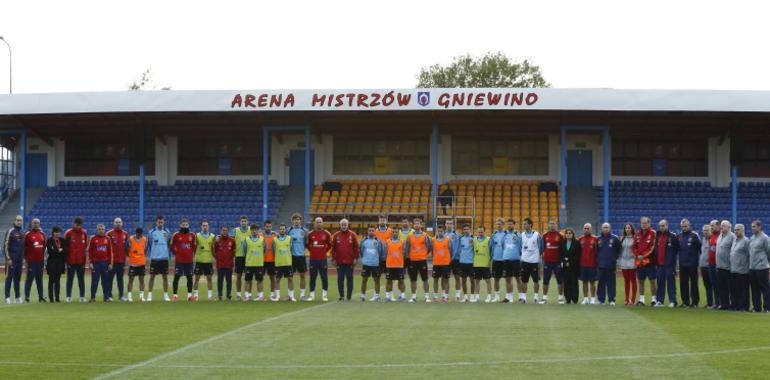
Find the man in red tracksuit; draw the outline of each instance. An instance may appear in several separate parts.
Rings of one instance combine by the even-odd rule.
[[[328,273],[327,254],[331,248],[332,244],[332,236],[327,230],[323,229],[323,218],[317,217],[314,221],[314,229],[308,235],[306,239],[306,248],[310,254],[310,292],[308,301],[314,301],[316,282],[317,276],[320,274],[322,285],[322,299],[324,302],[328,301]]]
[[[72,227],[65,232],[64,236],[67,247],[67,253],[66,262],[67,266],[66,289],[66,303],[71,302],[72,289],[74,276],[77,275],[79,290],[80,302],[85,302],[85,289],[84,280],[86,256],[86,252],[88,241],[87,231],[82,226],[84,220],[80,217],[76,217],[73,221]]]
[[[216,239],[214,245],[214,252],[216,260],[217,274],[217,282],[218,298],[221,302],[223,296],[222,293],[223,283],[226,281],[227,290],[226,295],[227,299],[231,300],[232,282],[232,275],[236,245],[235,239],[230,236],[228,227],[223,225],[221,229],[221,233]]]
[[[90,267],[92,276],[91,285],[91,297],[89,302],[95,302],[96,293],[100,280],[102,284],[103,300],[110,303],[112,299],[109,293],[110,287],[108,283],[109,277],[109,272],[112,267],[112,243],[106,235],[106,228],[104,224],[99,224],[96,228],[96,235],[91,238],[89,243],[86,263],[91,262]]]
[[[640,222],[641,229],[636,232],[631,250],[636,258],[637,273],[639,293],[639,299],[636,306],[645,306],[645,295],[644,280],[650,281],[651,297],[651,305],[655,305],[657,301],[656,297],[657,289],[656,282],[657,278],[654,251],[656,239],[656,233],[651,227],[651,223],[649,217],[641,217]]]
[[[346,299],[349,301],[352,297],[353,285],[353,269],[359,255],[359,248],[357,235],[353,231],[349,230],[349,223],[347,219],[340,220],[340,230],[332,236],[332,243],[331,250],[333,263],[337,266],[339,301]],[[345,285],[345,281],[347,281],[347,294],[344,293]]]
[[[189,230],[189,221],[183,218],[180,223],[180,229],[171,236],[170,251],[175,257],[175,270],[173,282],[173,294],[172,301],[176,301],[179,299],[178,294],[178,288],[180,276],[185,276],[187,283],[188,301],[193,301],[193,296],[192,292],[193,286],[193,258],[196,247],[196,235]]]
[[[112,296],[112,290],[113,278],[117,283],[119,298],[123,302],[127,301],[124,295],[124,285],[123,280],[125,263],[128,252],[128,246],[129,234],[123,228],[123,223],[121,218],[114,218],[114,227],[106,233],[112,244],[112,260],[113,264],[112,268],[109,272],[108,287],[108,293]]]

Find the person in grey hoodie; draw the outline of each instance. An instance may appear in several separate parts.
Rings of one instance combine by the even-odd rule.
[[[732,298],[731,295],[731,279],[730,252],[735,236],[731,231],[732,226],[729,221],[723,220],[720,224],[720,234],[717,241],[716,256],[717,278],[717,285],[719,290],[720,298],[719,302],[720,310],[730,310]]]
[[[711,309],[719,301],[714,298],[714,288],[717,284],[712,284],[709,273],[709,264],[708,260],[710,247],[709,242],[712,232],[712,227],[707,224],[702,227],[703,235],[703,243],[701,246],[701,253],[699,257],[699,264],[702,280],[706,291],[707,301],[706,308]]]
[[[744,224],[735,224],[735,239],[730,251],[731,283],[732,287],[731,294],[733,310],[738,311],[748,311],[749,285],[749,267],[750,259],[749,240],[745,236]]]
[[[763,232],[761,223],[758,219],[751,223],[752,231],[752,237],[750,241],[750,254],[749,277],[751,288],[751,294],[753,311],[770,313],[770,281],[768,277],[768,273],[770,266],[770,237]]]

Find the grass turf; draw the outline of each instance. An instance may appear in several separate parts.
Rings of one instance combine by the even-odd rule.
[[[0,306],[5,336],[0,347],[0,372],[3,378],[89,378],[110,374],[116,378],[327,378],[334,377],[363,378],[488,377],[534,376],[540,378],[672,378],[761,378],[770,371],[769,315],[710,311],[701,309],[665,309],[567,305],[431,304],[337,302],[323,303],[161,302],[162,292],[156,290],[153,303],[41,304]],[[331,296],[337,295],[333,279]],[[555,298],[555,286],[551,287],[551,298]]]

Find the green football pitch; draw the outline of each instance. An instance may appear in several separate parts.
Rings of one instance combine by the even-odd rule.
[[[355,296],[353,302],[295,302],[162,302],[162,292],[156,290],[153,303],[40,304],[0,305],[3,338],[0,347],[0,378],[186,378],[426,378],[433,377],[456,378],[528,377],[541,378],[765,378],[770,372],[770,315],[711,311],[702,309],[635,308],[602,306],[489,304],[361,303]],[[336,296],[336,284],[331,280],[331,296]],[[550,298],[556,298],[553,284]]]

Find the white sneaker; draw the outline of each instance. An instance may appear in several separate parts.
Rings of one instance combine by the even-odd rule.
[[[299,300],[302,301],[307,301],[307,297],[305,296],[301,296]]]
[[[255,302],[261,302],[265,300],[264,295],[260,295],[253,300]]]
[[[128,299],[126,299],[128,298],[124,296],[120,298],[120,301],[123,302],[127,302]]]
[[[595,305],[597,304],[597,300],[595,299],[591,299],[590,302],[591,305]]]
[[[80,297],[80,300],[78,300],[82,303],[86,303],[86,298],[84,297]]]
[[[143,303],[146,301],[145,297],[142,295],[139,296],[139,301]]]
[[[71,297],[66,297],[65,302],[67,303],[71,303],[72,301]]]
[[[11,298],[6,298],[6,304],[12,304]]]
[[[361,296],[360,294],[360,300],[361,302],[365,302],[366,301],[366,297],[363,293]]]
[[[416,299],[414,298],[410,298],[408,302],[411,303],[416,303]]]
[[[429,296],[426,296],[425,299],[425,303],[431,303],[432,301]]]
[[[292,302],[297,302],[297,300],[293,295],[289,297],[289,300]]]
[[[373,302],[377,302],[381,299],[380,298],[379,294],[376,294],[369,300]]]
[[[465,303],[469,302],[469,297],[468,295],[464,295],[462,300],[461,302]]]
[[[676,307],[676,304],[673,302],[669,303],[668,306],[669,308],[673,308]]]
[[[492,300],[489,302],[493,302],[496,303],[500,302],[500,298],[499,295],[496,294]]]
[[[398,298],[397,300],[400,302],[404,302],[406,299],[404,295],[402,293]]]
[[[328,302],[329,298],[328,300],[328,296],[324,296],[326,295],[322,296],[322,301],[324,302]]]
[[[485,301],[483,302],[487,303],[491,303],[493,300],[491,295],[489,293],[486,297]]]
[[[313,302],[314,300],[314,294],[311,294],[304,300],[308,302]]]
[[[615,302],[610,302],[609,305],[611,306],[615,306],[616,305]]]
[[[126,301],[130,303],[132,303],[133,302],[133,298],[130,294]]]
[[[470,302],[473,303],[477,303],[478,301],[478,299],[474,296],[475,297],[471,297]]]
[[[586,305],[590,304],[590,302],[588,298],[586,297],[584,297],[583,301],[581,303],[582,305]]]
[[[168,295],[164,295],[163,300],[167,302],[170,302],[171,300],[169,296]]]
[[[235,300],[236,301],[240,301],[242,297],[240,295],[236,295]]]
[[[560,305],[564,305],[565,303],[565,299],[562,297],[561,296],[558,300],[558,304]]]
[[[270,300],[273,302],[278,302],[280,299],[280,297],[272,296],[271,295]]]
[[[148,292],[147,295],[146,301],[149,302],[153,301],[152,300],[152,292]]]

